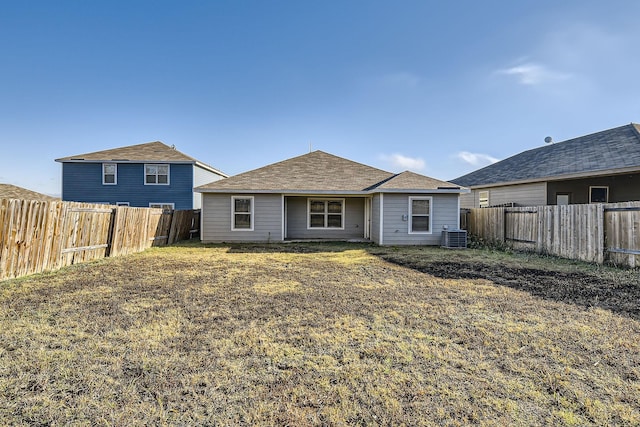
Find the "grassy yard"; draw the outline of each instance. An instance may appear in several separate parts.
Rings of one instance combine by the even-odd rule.
[[[452,251],[435,248],[380,248],[366,245],[324,244],[253,246],[202,246],[190,243],[181,246],[153,249],[140,254],[71,267],[55,273],[0,282],[0,425],[426,425],[574,425],[640,425],[640,284],[637,271],[617,270],[548,258],[474,250]]]

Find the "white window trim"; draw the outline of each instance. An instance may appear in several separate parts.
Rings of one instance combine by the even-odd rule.
[[[589,203],[608,203],[609,201],[609,186],[590,186],[589,188],[589,192],[588,197]],[[591,201],[592,197],[592,190],[595,189],[606,189],[607,193],[607,197],[605,202],[593,202]]]
[[[166,186],[170,185],[170,173],[171,175],[170,168],[171,170],[170,164],[166,163],[146,163],[144,164],[143,173],[143,181],[144,185],[157,186]],[[167,166],[167,183],[147,183],[146,179],[147,173],[146,175],[146,170],[147,166]],[[157,177],[159,175],[156,175],[156,179]]]
[[[130,206],[130,202],[116,202],[116,206],[126,206],[126,207]]]
[[[328,198],[314,197],[307,199],[307,230],[345,230],[346,203],[344,198]],[[342,205],[341,220],[341,227],[311,227],[310,220],[311,215],[310,208],[312,201],[321,201],[325,202],[332,201],[340,201]],[[329,213],[325,211],[325,224],[327,224],[327,217]],[[319,215],[319,213],[315,213],[313,214]]]
[[[118,167],[117,163],[102,163],[102,184],[105,185],[117,185],[117,177]],[[114,183],[106,183],[105,180],[105,166],[107,166],[108,165],[113,165],[115,168],[114,179]]]
[[[490,206],[490,194],[489,190],[483,190],[478,192],[478,197],[479,207],[482,208],[486,208]],[[482,199],[486,199],[483,206],[483,204]],[[482,197],[484,193],[486,193],[486,197]]]
[[[408,234],[414,234],[427,235],[433,233],[433,228],[432,224],[433,220],[433,197],[429,196],[410,196],[408,202],[408,213],[409,211],[408,220]],[[429,221],[429,231],[412,231],[412,221],[413,217],[412,210],[412,200],[429,200],[429,211],[428,215]],[[423,214],[419,216],[424,216]]]
[[[159,202],[150,202],[149,205],[150,208],[153,208],[153,205],[158,205],[162,206],[163,205],[171,206],[171,210],[175,210],[175,203]],[[158,207],[160,208],[162,207]]]
[[[231,196],[231,231],[254,231],[254,196],[243,196],[237,195],[239,196]],[[250,213],[249,211],[250,219],[250,228],[235,228],[235,199],[247,199],[251,201],[250,206]],[[239,214],[246,214],[246,212],[239,212]]]

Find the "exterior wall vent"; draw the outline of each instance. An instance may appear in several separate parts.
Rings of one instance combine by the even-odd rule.
[[[442,247],[451,248],[467,248],[467,230],[442,230],[442,239],[441,243]]]

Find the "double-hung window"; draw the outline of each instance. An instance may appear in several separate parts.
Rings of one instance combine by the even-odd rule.
[[[427,234],[431,233],[431,215],[432,197],[409,197],[409,234]]]
[[[233,231],[252,231],[254,227],[254,211],[253,213],[254,205],[254,198],[251,196],[232,196],[231,216],[232,228]]]
[[[169,164],[145,164],[145,185],[169,185]]]
[[[308,199],[308,229],[344,229],[344,199]]]
[[[481,208],[485,208],[489,207],[489,191],[480,191],[478,192],[479,198],[479,207]]]
[[[103,185],[117,185],[117,163],[102,163],[102,181]]]
[[[156,208],[163,209],[163,211],[170,211],[175,209],[175,203],[161,202],[150,202],[149,205],[150,208]]]

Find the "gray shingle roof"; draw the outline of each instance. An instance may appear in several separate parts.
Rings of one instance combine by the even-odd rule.
[[[52,201],[58,201],[61,199],[54,197],[50,196],[37,192],[30,190],[17,186],[9,184],[0,184],[0,199],[16,199],[29,200]]]
[[[375,187],[376,189],[385,190],[393,190],[406,191],[412,189],[420,190],[425,189],[439,189],[443,190],[448,189],[459,189],[459,186],[451,183],[435,179],[409,171],[406,171],[396,175],[392,178]]]
[[[638,124],[631,123],[623,126],[572,139],[526,151],[452,180],[456,184],[467,187],[524,181],[544,181],[556,177],[594,173],[594,174],[637,167],[640,171],[640,128]]]
[[[440,181],[410,172],[395,174],[320,151],[315,151],[310,153],[272,164],[198,187],[195,191],[208,192],[229,192],[233,191],[252,192],[341,193],[364,193],[378,190],[389,190],[414,189],[418,190],[437,189],[442,186],[451,188],[453,184]]]
[[[54,161],[61,162],[103,162],[107,161],[132,162],[159,162],[188,163],[197,164],[202,167],[225,177],[228,176],[222,172],[159,141],[134,145],[70,156],[57,159]]]

